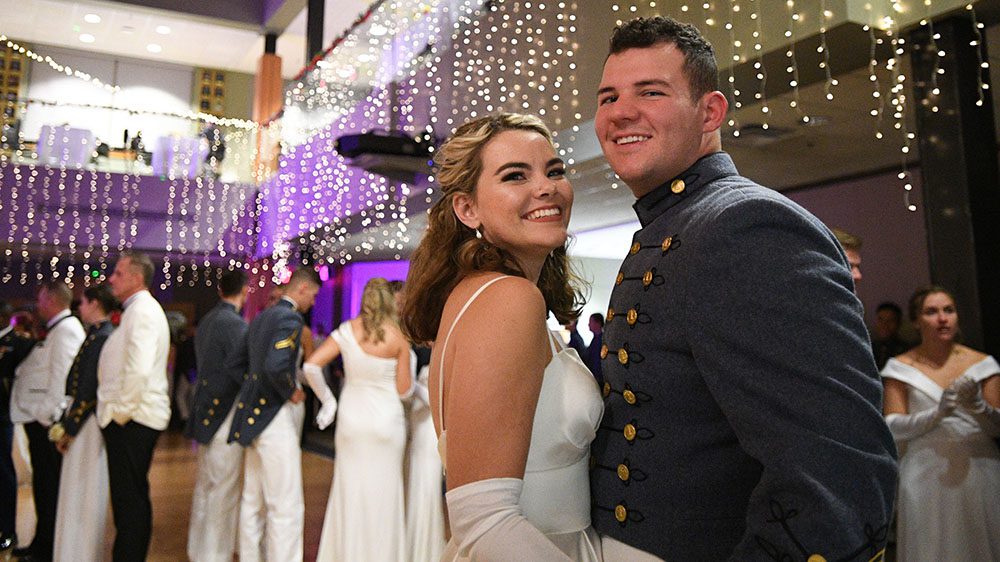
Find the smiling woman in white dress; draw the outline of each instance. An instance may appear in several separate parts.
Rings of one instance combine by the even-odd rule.
[[[1000,434],[1000,366],[994,358],[957,343],[958,317],[953,296],[942,287],[930,286],[918,290],[910,300],[910,315],[920,332],[921,342],[917,347],[888,361],[882,372],[885,383],[884,407],[888,424],[901,450],[898,507],[897,558],[900,562],[938,561],[967,562],[1000,559],[1000,452],[995,438]]]
[[[550,310],[562,324],[579,314],[581,300],[569,268],[565,248],[573,193],[546,127],[537,117],[503,113],[473,121],[460,127],[436,153],[437,175],[443,196],[430,211],[428,230],[412,258],[404,296],[403,326],[414,342],[435,342],[430,367],[430,402],[445,468],[451,537],[442,560],[600,560],[600,543],[591,526],[588,475],[589,448],[604,408],[596,383],[573,349],[558,349],[545,324]]]
[[[410,347],[397,325],[394,299],[387,280],[373,277],[365,286],[359,316],[341,324],[306,360],[304,369],[311,385],[324,405],[316,421],[324,428],[333,417],[326,417],[331,405],[336,403],[322,378],[321,368],[339,355],[343,355],[345,380],[340,397],[335,439],[335,470],[317,556],[319,562],[347,561],[398,562],[405,560],[403,458],[406,442],[406,425],[402,400],[409,398],[413,388],[413,376],[410,365]]]

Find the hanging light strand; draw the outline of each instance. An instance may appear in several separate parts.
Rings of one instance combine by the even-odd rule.
[[[966,4],[966,9],[970,14],[973,31],[975,37],[969,44],[975,48],[977,59],[977,97],[976,106],[983,106],[985,99],[986,92],[989,88],[989,84],[983,80],[983,73],[989,73],[989,63],[983,60],[983,39],[982,30],[985,26],[977,20],[976,14],[972,3]]]
[[[827,28],[826,20],[832,18],[833,14],[827,7],[826,0],[821,0],[819,17],[820,21],[820,45],[817,49],[822,55],[823,59],[818,66],[825,72],[825,78],[824,91],[826,99],[833,101],[834,95],[832,90],[834,86],[838,85],[838,81],[833,78],[830,66],[830,59],[826,36]]]
[[[792,99],[789,103],[789,106],[796,111],[803,123],[808,123],[810,119],[804,112],[801,107],[800,90],[800,77],[796,49],[797,36],[795,30],[799,16],[795,9],[795,5],[794,0],[787,0],[786,5],[789,14],[788,27],[784,34],[789,43],[786,55],[789,61],[786,71],[789,75],[789,85],[792,90]]]
[[[731,57],[731,62],[728,68],[728,82],[733,103],[733,107],[730,111],[730,118],[728,123],[732,130],[732,134],[735,138],[740,136],[739,123],[735,113],[738,110],[742,107],[742,103],[739,98],[740,92],[736,86],[734,70],[736,65],[740,62],[740,56],[737,50],[739,44],[735,36],[735,27],[734,23],[736,15],[739,11],[739,6],[736,0],[730,0],[730,17],[725,26],[729,33],[729,42]]]
[[[751,0],[754,7],[753,11],[750,16],[755,22],[755,28],[752,32],[754,54],[756,59],[753,65],[759,84],[759,91],[755,94],[755,98],[761,102],[761,112],[764,116],[762,127],[765,130],[769,128],[767,120],[770,110],[768,105],[766,93],[767,79],[767,71],[763,64],[762,35],[761,0]]]

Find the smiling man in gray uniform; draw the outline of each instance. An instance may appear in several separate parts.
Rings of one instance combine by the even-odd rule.
[[[604,332],[605,415],[593,446],[592,493],[594,526],[603,536],[604,560],[877,561],[883,552],[896,482],[896,452],[881,413],[881,388],[845,256],[831,233],[811,214],[779,194],[739,176],[731,158],[721,150],[720,128],[728,103],[720,91],[713,49],[693,27],[660,17],[634,20],[616,29],[598,93],[596,131],[608,162],[636,195],[635,209],[641,224],[615,282]]]

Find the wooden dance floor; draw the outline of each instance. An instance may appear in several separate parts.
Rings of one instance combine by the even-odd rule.
[[[148,562],[175,562],[187,559],[186,548],[190,508],[197,467],[196,448],[177,431],[168,431],[161,435],[156,448],[150,474],[151,496],[153,507],[153,531]],[[302,457],[305,504],[305,528],[304,532],[305,560],[315,560],[333,472],[333,460],[305,451]],[[18,535],[23,545],[31,541],[35,522],[30,480],[19,488],[17,514]],[[105,551],[105,560],[110,560],[113,537],[113,523],[109,512]],[[0,560],[6,560],[7,553],[2,553]]]

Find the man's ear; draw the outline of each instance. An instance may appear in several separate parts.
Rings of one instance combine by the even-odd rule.
[[[453,196],[452,205],[454,211],[458,219],[468,227],[474,230],[478,229],[482,223],[478,216],[478,208],[475,203],[474,198],[471,194],[463,193],[458,193]]]
[[[714,91],[708,93],[703,96],[702,101],[705,110],[703,126],[703,133],[709,133],[718,130],[722,125],[728,110],[728,101],[724,95],[718,91]]]

